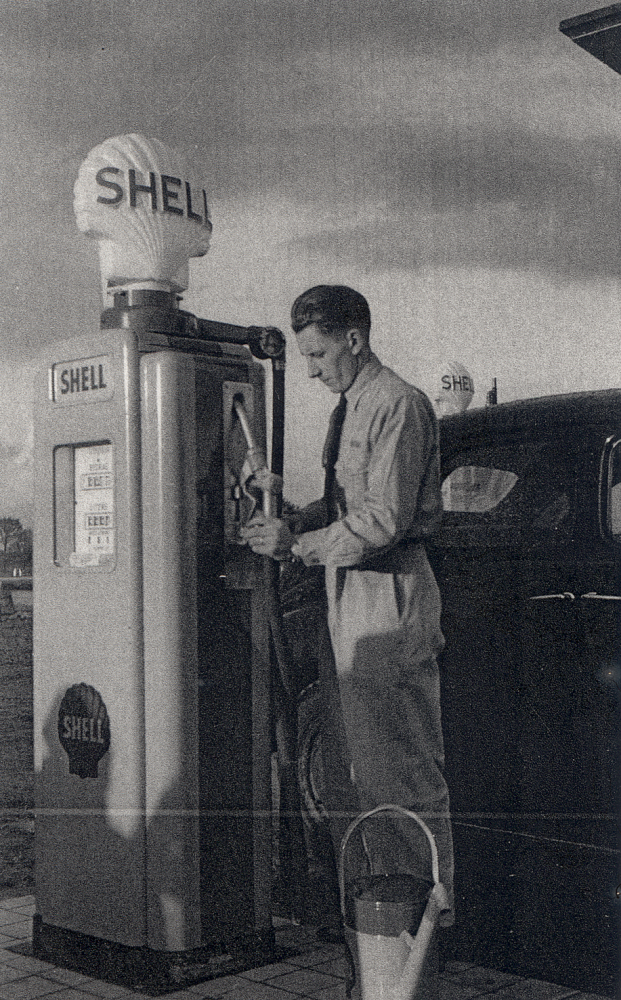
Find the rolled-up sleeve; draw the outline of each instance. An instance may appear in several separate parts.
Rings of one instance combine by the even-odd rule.
[[[383,398],[371,391],[366,399],[361,398],[357,409],[346,424],[336,469],[337,481],[344,492],[346,512],[341,519],[322,529],[304,533],[299,536],[292,551],[308,565],[320,564],[347,567],[356,566],[372,556],[386,551],[416,531],[417,522],[428,514],[437,515],[437,488],[433,494],[434,511],[425,511],[424,483],[435,455],[437,428],[425,400],[415,390]]]

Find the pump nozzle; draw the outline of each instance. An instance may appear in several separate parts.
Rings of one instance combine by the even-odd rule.
[[[253,472],[266,465],[265,457],[263,453],[256,443],[244,404],[243,396],[237,394],[233,399],[233,406],[238,418],[248,445],[248,459],[253,466],[252,470]],[[255,468],[253,461],[250,457],[251,452],[258,461]]]
[[[268,471],[265,454],[256,443],[242,396],[237,394],[233,399],[233,408],[237,416],[248,446],[245,463],[244,464],[249,473],[246,477],[246,482],[253,476],[257,478],[259,488],[263,495],[262,507],[265,514],[271,515],[271,507],[272,489],[276,482],[280,482],[279,478],[274,476]]]

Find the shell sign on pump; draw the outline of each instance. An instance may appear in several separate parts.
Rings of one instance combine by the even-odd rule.
[[[96,402],[111,398],[114,391],[114,372],[110,357],[105,354],[95,356],[54,363],[51,369],[50,395],[54,403]]]
[[[192,165],[184,156],[154,139],[148,140],[137,133],[108,139],[93,149],[81,166],[74,188],[74,209],[78,226],[81,231],[99,240],[100,262],[104,290],[133,283],[150,282],[173,291],[181,291],[189,286],[188,258],[207,254],[212,229],[205,184]]]

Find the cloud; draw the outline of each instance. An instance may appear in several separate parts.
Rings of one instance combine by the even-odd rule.
[[[365,169],[368,202],[381,206],[372,216],[353,225],[338,216],[331,227],[292,240],[293,246],[334,260],[352,261],[378,270],[446,266],[517,270],[533,268],[571,278],[598,275],[619,275],[621,270],[619,202],[621,187],[621,141],[599,137],[587,144],[568,137],[551,136],[505,123],[495,127],[438,129],[385,128],[382,155],[391,170]]]
[[[94,328],[100,308],[96,251],[74,228],[72,188],[80,162],[94,145],[111,135],[137,130],[182,148],[204,166],[214,210],[214,241],[207,268],[216,261],[223,230],[237,211],[252,230],[252,240],[240,229],[234,282],[219,274],[222,302],[248,298],[247,286],[263,286],[268,301],[281,254],[283,284],[300,258],[331,274],[356,261],[367,271],[435,266],[535,269],[566,276],[616,273],[617,240],[619,80],[558,32],[558,21],[582,10],[578,0],[511,0],[454,0],[441,6],[428,0],[235,0],[179,0],[122,0],[21,0],[4,6],[2,82],[6,127],[0,158],[7,221],[3,234],[4,352],[14,358],[30,355],[41,341]]]
[[[354,227],[326,231],[292,241],[291,251],[315,254],[331,262],[331,267],[344,269],[351,264],[369,271],[409,270],[414,272],[423,268],[448,267],[512,271],[536,270],[566,281],[592,277],[619,276],[621,269],[619,233],[613,219],[601,215],[602,226],[598,229],[598,219],[589,219],[590,228],[575,223],[567,213],[563,219],[552,217],[548,226],[539,214],[508,205],[484,210],[458,210],[436,214],[410,213]]]
[[[9,364],[0,364],[0,396],[2,403],[0,410],[0,516],[17,516],[27,524],[31,523],[31,506],[33,491],[33,445],[32,390],[33,371],[30,365],[17,367]]]
[[[339,121],[356,91],[369,95],[380,87],[391,93],[393,77],[400,79],[399,59],[410,67],[407,75],[416,87],[420,77],[415,64],[426,70],[434,59],[442,66],[440,79],[479,58],[493,75],[502,61],[489,55],[517,41],[527,63],[531,39],[546,45],[548,57],[559,46],[572,44],[558,34],[558,22],[567,12],[565,3],[542,0],[498,4],[496,0],[456,0],[440,5],[430,0],[346,0],[338,5],[329,0],[260,0],[227,0],[184,0],[172,6],[168,0],[109,0],[59,0],[46,4],[20,0],[2,10],[4,105],[8,112],[19,113],[29,129],[92,137],[92,144],[120,131],[164,129],[158,137],[176,142],[228,145],[232,136],[250,138],[258,123],[279,127],[294,120],[296,132],[304,125]],[[416,104],[417,94],[410,88],[409,101]]]
[[[62,212],[25,212],[12,228],[8,226],[0,240],[3,264],[0,274],[0,294],[4,303],[0,320],[0,340],[2,356],[20,362],[32,356],[42,344],[54,339],[67,338],[97,327],[101,305],[99,293],[97,254],[95,244],[79,233],[72,218],[63,218],[71,212],[72,199],[69,188],[67,195],[69,206],[63,205]],[[7,378],[0,369],[0,378]]]
[[[24,526],[30,526],[32,522],[33,476],[33,460],[31,451],[15,454],[13,450],[0,442],[0,516],[18,517]]]

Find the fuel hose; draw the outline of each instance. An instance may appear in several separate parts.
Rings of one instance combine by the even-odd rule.
[[[280,775],[281,825],[282,902],[295,917],[303,913],[308,870],[297,766],[297,697],[294,666],[284,630],[279,585],[279,563],[270,557],[263,557],[264,589],[273,651],[278,670],[273,679],[273,700],[275,711],[275,736]],[[259,330],[259,335],[249,339],[249,345],[254,356],[271,361],[272,388],[271,472],[282,479],[284,468],[285,343],[280,330]],[[264,493],[264,512],[280,517],[282,513],[282,494],[273,497]],[[274,511],[270,508],[274,500]]]
[[[248,341],[250,349],[254,356],[271,362],[272,386],[271,472],[282,480],[284,468],[285,366],[285,340],[283,334],[275,328],[262,328],[250,327],[248,331]],[[279,567],[277,562],[268,556],[263,558],[264,581],[270,630],[281,682],[288,698],[296,705],[296,694],[293,663],[284,632],[279,591]],[[265,492],[263,504],[264,513],[282,517],[282,494],[272,497]],[[251,432],[241,422],[250,450],[253,446]]]

